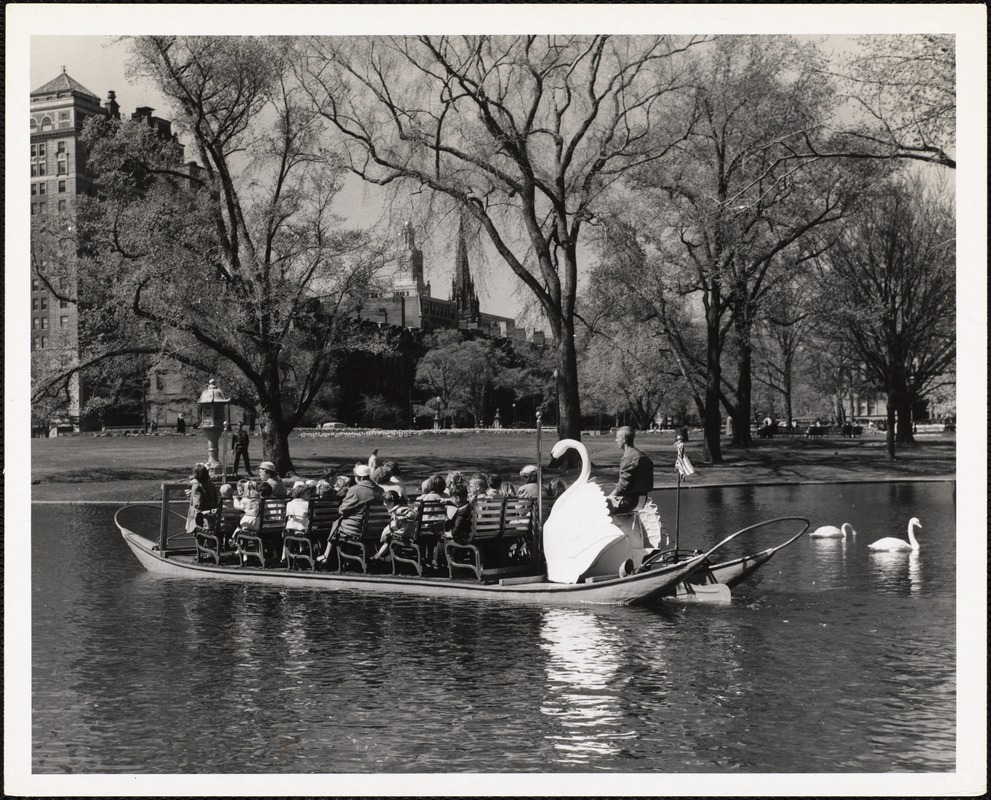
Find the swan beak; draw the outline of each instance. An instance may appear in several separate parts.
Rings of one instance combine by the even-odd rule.
[[[563,460],[563,456],[553,456],[553,454],[551,458],[544,469],[555,469],[560,466]]]

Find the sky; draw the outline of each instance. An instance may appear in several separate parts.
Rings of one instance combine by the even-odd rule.
[[[5,7],[5,197],[26,199],[5,204],[5,309],[4,452],[5,496],[21,500],[3,504],[6,530],[29,529],[30,427],[28,303],[30,291],[26,233],[29,229],[27,108],[30,91],[58,75],[62,68],[102,99],[113,88],[125,112],[138,105],[165,106],[149,88],[132,87],[125,76],[123,46],[106,43],[109,37],[140,33],[237,34],[498,33],[645,33],[777,33],[848,36],[864,33],[950,32],[957,35],[960,122],[957,152],[958,267],[958,503],[959,531],[976,535],[959,537],[958,562],[958,644],[959,729],[957,770],[949,775],[796,776],[705,776],[705,789],[716,794],[753,794],[766,790],[798,794],[979,794],[986,778],[986,731],[978,723],[986,698],[986,437],[987,369],[986,10],[983,4],[705,5],[395,5],[245,5],[19,4]],[[35,776],[30,767],[30,633],[29,614],[5,614],[5,790],[11,794],[188,794],[194,786],[180,776]],[[248,784],[227,776],[202,776],[192,794],[250,791],[279,793],[288,790],[285,777],[256,775]],[[499,783],[507,792],[580,793],[588,789],[581,776],[534,777]],[[4,584],[7,607],[26,608],[30,603],[30,563],[6,558]],[[509,280],[494,271],[479,283],[485,311],[514,314]],[[395,788],[371,775],[350,781],[343,775],[334,788],[342,792],[386,792]],[[621,785],[623,794],[656,793],[656,776],[628,776]],[[699,792],[698,777],[664,775],[665,793]],[[292,794],[325,791],[319,776],[295,776]],[[403,791],[460,791],[457,782],[403,783]],[[459,785],[462,792],[478,788],[469,780]],[[440,275],[435,279],[446,293],[447,283]]]

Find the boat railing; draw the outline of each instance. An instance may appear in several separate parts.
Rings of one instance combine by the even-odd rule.
[[[189,482],[161,483],[162,497],[158,547],[162,555],[188,550],[195,553],[196,546],[194,534],[185,532],[186,516],[186,508],[189,502],[186,492],[189,488]],[[185,507],[181,513],[170,507],[174,504],[181,504]]]
[[[783,542],[769,549],[775,551],[783,549],[801,537],[809,528],[811,523],[807,518],[795,516],[786,516],[759,522],[736,531],[725,538],[706,552],[706,558],[712,556],[730,542],[745,533],[781,523],[790,522],[804,523],[799,531]],[[681,558],[694,557],[682,549],[670,548],[653,553],[644,560],[640,570],[648,568],[651,563],[658,562],[677,561]]]

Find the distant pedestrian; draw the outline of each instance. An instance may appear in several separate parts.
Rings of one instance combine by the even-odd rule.
[[[183,414],[180,413],[177,420],[176,425],[176,432],[179,434],[184,434],[186,430],[186,425]]]
[[[150,424],[150,428],[152,433],[157,433],[158,427],[158,425],[157,420],[152,420]]]
[[[251,471],[248,449],[250,440],[248,434],[244,429],[243,422],[239,422],[232,438],[232,449],[234,456],[232,471],[232,475],[237,475],[240,461],[243,457],[246,472],[250,477]]]
[[[368,466],[371,473],[373,473],[377,469],[379,465],[378,456],[378,449],[373,449],[372,453],[368,460]]]

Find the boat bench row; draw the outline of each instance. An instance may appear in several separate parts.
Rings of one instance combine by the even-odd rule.
[[[332,539],[331,557],[326,562],[330,569],[371,573],[376,562],[372,560],[391,517],[383,505],[367,505],[360,516],[359,534],[333,535],[339,516],[340,498],[311,498],[306,531],[287,531],[286,498],[263,499],[258,532],[248,532],[237,529],[242,512],[234,507],[232,498],[222,498],[220,506],[195,533],[196,561],[267,568],[278,566],[284,545],[287,571],[317,569],[317,557]],[[473,505],[471,532],[462,542],[442,539],[447,523],[447,505],[441,502],[415,500],[403,530],[390,536],[391,573],[410,572],[423,577],[439,540],[443,542],[449,578],[471,575],[481,582],[523,573],[536,566],[536,501],[528,498],[500,498],[478,498]]]

